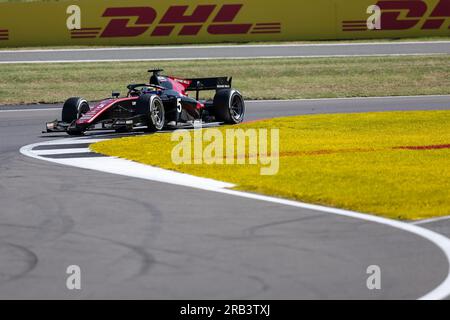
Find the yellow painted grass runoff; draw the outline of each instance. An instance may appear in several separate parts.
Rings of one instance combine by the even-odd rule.
[[[141,83],[148,80],[147,70],[153,66],[163,67],[166,73],[182,77],[233,76],[233,85],[242,92],[246,99],[274,99],[319,98],[370,96],[413,95],[450,94],[450,55],[437,56],[369,57],[269,59],[188,61],[118,62],[35,64],[0,65],[0,104],[45,103],[62,102],[70,96],[82,96],[89,100],[97,100],[110,96],[113,89],[126,95],[126,85],[130,83]]]
[[[280,169],[278,175],[261,177],[259,165],[174,165],[171,160],[171,151],[178,142],[171,141],[171,134],[158,134],[118,139],[97,143],[91,147],[94,151],[125,158],[148,164],[195,175],[230,182],[238,185],[237,189],[289,198],[307,202],[370,213],[396,219],[421,219],[450,214],[450,149],[441,146],[450,144],[450,111],[422,111],[418,112],[392,112],[355,114],[311,115],[281,118],[239,125],[241,129],[258,128],[280,128]],[[415,147],[420,146],[440,146],[440,149],[420,150],[401,149],[397,147]]]

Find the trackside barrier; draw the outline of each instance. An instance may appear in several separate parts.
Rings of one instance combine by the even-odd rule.
[[[450,35],[450,0],[277,0],[169,0],[165,1],[147,0],[80,0],[78,1],[55,1],[0,4],[0,47],[59,45],[131,45],[230,42],[343,39],[394,38]],[[380,12],[367,10],[370,5],[377,5],[382,12],[379,20],[381,29],[368,30],[367,20]]]

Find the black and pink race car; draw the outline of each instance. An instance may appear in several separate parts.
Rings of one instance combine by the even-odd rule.
[[[82,135],[85,131],[96,130],[115,130],[119,132],[126,132],[134,130],[143,130],[153,132],[161,130],[165,128],[170,129],[192,127],[196,124],[237,124],[243,121],[245,110],[244,100],[240,92],[232,88],[232,78],[224,77],[185,79],[161,75],[162,69],[148,70],[152,74],[148,84],[131,84],[127,86],[128,92],[126,97],[120,97],[120,93],[113,92],[112,97],[99,102],[92,106],[84,99],[79,97],[69,98],[64,104],[62,110],[62,121],[57,120],[46,123],[46,133],[55,132],[66,132],[70,135]],[[199,93],[206,90],[216,90],[214,98],[209,100],[199,100]],[[196,92],[196,98],[189,97],[188,92]]]

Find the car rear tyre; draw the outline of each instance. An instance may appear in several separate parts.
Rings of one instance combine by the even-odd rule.
[[[143,95],[138,98],[136,105],[136,113],[145,116],[148,128],[147,131],[151,132],[155,132],[163,129],[165,124],[165,112],[164,105],[160,97],[156,95]]]
[[[225,89],[217,92],[214,98],[214,113],[218,121],[224,122],[228,124],[237,124],[242,122],[245,114],[245,105],[244,100],[242,96],[237,90],[231,89]]]
[[[90,110],[88,102],[84,99],[79,97],[74,97],[67,99],[63,106],[62,113],[62,121],[67,123],[71,123],[79,118]]]

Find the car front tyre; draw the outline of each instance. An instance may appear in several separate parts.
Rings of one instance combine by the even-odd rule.
[[[85,99],[78,97],[73,97],[66,100],[63,106],[62,113],[62,121],[67,123],[71,123],[79,118],[90,110],[89,104],[88,103]]]
[[[85,99],[78,97],[73,97],[66,100],[63,106],[62,111],[62,118],[61,116],[63,122],[71,124],[82,116],[90,110],[89,104]],[[75,129],[71,128],[73,129],[67,131],[68,134],[73,136],[82,135],[84,132],[81,130]]]
[[[159,96],[155,95],[144,95],[139,97],[136,106],[136,110],[137,114],[140,114],[145,116],[147,124],[147,131],[152,132],[160,131],[164,128],[165,122],[165,111],[163,102]]]

